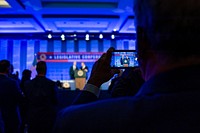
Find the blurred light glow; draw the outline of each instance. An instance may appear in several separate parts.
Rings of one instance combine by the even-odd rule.
[[[65,35],[63,33],[61,36],[61,40],[65,41],[63,40],[65,40]]]
[[[89,34],[85,34],[87,35],[84,37],[89,38]]]
[[[8,2],[4,0],[0,0],[0,7],[5,8],[10,8],[11,7]]]
[[[48,38],[51,39],[52,37],[52,35],[50,34],[48,34]]]
[[[85,39],[87,42],[89,39],[89,34],[86,34]]]
[[[85,40],[88,41],[89,39],[89,37],[86,37]]]
[[[115,39],[115,35],[112,34],[111,37],[111,39]]]
[[[101,35],[100,33],[99,38],[102,39],[103,37],[102,33]]]

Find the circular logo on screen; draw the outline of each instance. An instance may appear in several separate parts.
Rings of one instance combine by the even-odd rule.
[[[41,54],[40,56],[40,60],[44,61],[45,59],[46,61],[46,55],[45,54]]]
[[[63,84],[63,88],[69,88],[70,86],[71,85],[67,82],[64,82]]]
[[[77,74],[79,75],[77,76],[83,76],[83,74],[84,74],[82,70],[79,70]]]

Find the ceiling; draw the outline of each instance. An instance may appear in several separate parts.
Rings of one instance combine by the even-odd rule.
[[[134,17],[132,8],[133,6],[133,0],[0,0],[0,34],[5,33],[44,33],[48,31],[55,33],[60,33],[64,32],[69,33],[73,32],[82,33],[88,32],[95,33],[111,33],[115,30],[119,33],[135,33],[135,28],[133,22]]]

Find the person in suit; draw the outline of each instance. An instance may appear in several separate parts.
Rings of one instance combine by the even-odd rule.
[[[88,74],[89,70],[88,66],[86,66],[84,62],[81,62],[81,66],[80,69],[86,72],[86,80],[88,78]]]
[[[0,110],[0,133],[4,133],[4,124],[2,116],[1,109]]]
[[[77,63],[78,62],[74,61],[72,66],[70,68],[70,72],[69,70],[70,75],[70,79],[74,80],[75,79],[74,74],[75,76],[75,71],[78,70]]]
[[[200,49],[199,45],[200,41],[200,13],[200,1],[196,0],[134,0],[135,24],[137,36],[136,47],[138,54],[138,59],[142,76],[145,81],[138,92],[135,96],[124,97],[102,100],[98,100],[99,88],[103,83],[109,80],[117,71],[110,68],[111,53],[115,48],[110,48],[94,65],[89,79],[84,89],[85,91],[80,95],[79,100],[81,105],[76,105],[63,109],[58,115],[54,130],[57,133],[62,133],[66,132],[71,133],[77,133],[83,131],[92,133],[93,132],[103,133],[107,132],[118,133],[146,133],[153,132],[155,133],[200,132],[200,117],[199,112],[200,98]],[[82,124],[77,127],[77,121]],[[89,94],[94,97],[89,99]]]
[[[28,101],[27,102],[27,116],[28,132],[31,133],[50,133],[54,124],[55,119],[57,111],[58,100],[57,95],[57,91],[58,89],[55,82],[47,78],[46,77],[47,67],[46,62],[42,61],[39,61],[36,66],[37,76],[33,79],[25,84],[24,87],[24,93]]]
[[[24,98],[23,96],[17,80],[15,80],[9,77],[8,76],[10,72],[11,63],[7,60],[0,60],[0,108],[3,121],[4,125],[4,129],[5,133],[19,133],[19,129],[21,122],[21,118],[19,112],[19,105],[23,102]]]
[[[24,69],[22,73],[22,77],[20,83],[20,87],[22,90],[23,93],[24,91],[24,86],[25,82],[32,80],[31,79],[31,72],[32,74],[31,70],[25,69]]]
[[[121,58],[120,57],[120,62],[122,66],[127,67],[129,66],[130,62],[130,58],[126,55],[123,54]]]
[[[77,90],[83,90],[85,83],[86,85],[86,80],[88,76],[87,72],[88,74],[88,68],[83,61],[82,63],[81,61],[81,65],[80,69],[75,72],[76,73],[75,76],[79,76],[75,78],[75,85]]]
[[[23,133],[25,132],[23,131],[27,129],[25,129],[27,124],[26,120],[27,106],[27,100],[25,96],[25,99],[23,103],[23,104],[20,105],[20,111],[21,119],[21,123],[20,132]],[[23,95],[24,93],[24,87],[25,83],[31,80],[31,75],[32,71],[27,69],[24,69],[22,73],[22,77],[20,81],[20,88],[21,88]]]

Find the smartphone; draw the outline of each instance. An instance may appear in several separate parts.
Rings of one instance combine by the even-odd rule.
[[[138,64],[137,51],[135,50],[116,50],[112,52],[111,65],[110,63],[112,69],[113,68],[117,68],[121,69],[130,68],[137,67],[140,65]]]

